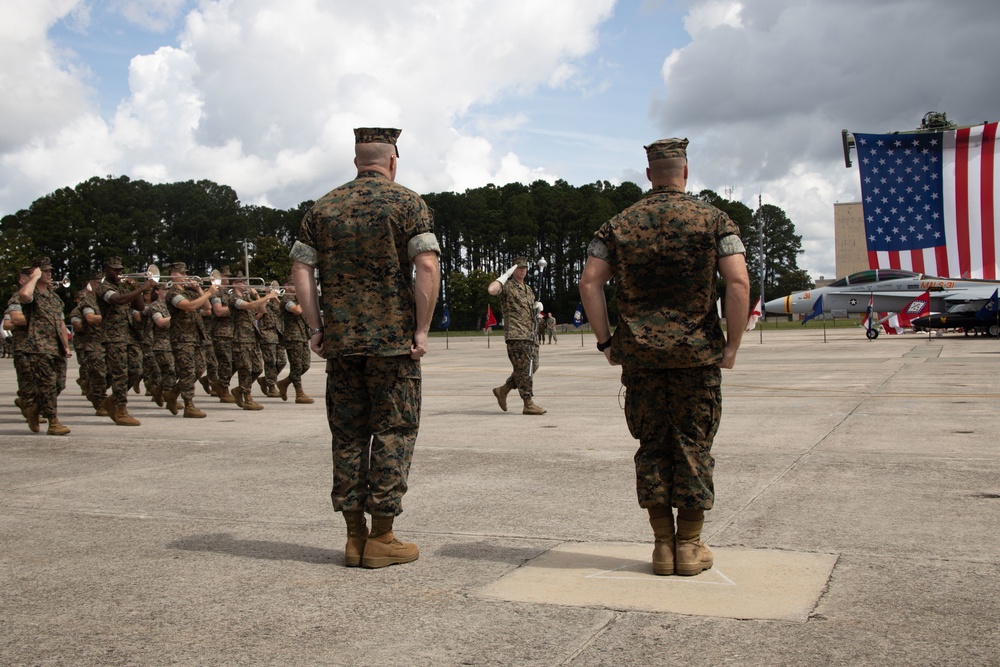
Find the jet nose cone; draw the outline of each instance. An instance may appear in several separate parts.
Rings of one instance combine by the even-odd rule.
[[[784,314],[791,314],[790,305],[790,301],[789,297],[776,298],[765,303],[765,311],[769,313]]]

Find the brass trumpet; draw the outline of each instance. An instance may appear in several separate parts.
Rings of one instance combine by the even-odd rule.
[[[66,274],[60,284],[61,284],[63,288],[69,288],[71,284],[70,278],[69,278],[68,274]]]
[[[158,268],[155,264],[150,264],[145,273],[123,274],[119,274],[119,279],[125,279],[134,281],[143,280],[141,279],[151,280],[154,282],[159,282],[160,276],[160,272]]]
[[[166,285],[168,289],[173,287],[182,285],[187,286],[199,285],[203,287],[208,287],[214,285],[219,287],[222,283],[222,274],[217,270],[213,270],[208,277],[192,276],[187,276],[185,280],[179,281],[168,281]],[[159,277],[157,273],[157,282]]]

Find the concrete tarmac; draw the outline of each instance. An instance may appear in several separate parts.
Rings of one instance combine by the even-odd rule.
[[[258,397],[265,410],[249,413],[197,393],[205,420],[182,419],[131,393],[129,410],[143,425],[124,428],[94,414],[77,389],[75,359],[60,404],[60,419],[73,433],[61,438],[31,433],[12,402],[16,383],[10,360],[0,360],[0,662],[4,665],[777,665],[1000,665],[1000,423],[1000,340],[910,334],[867,341],[860,329],[810,330],[747,333],[735,369],[724,373],[722,425],[715,442],[717,506],[707,514],[705,537],[716,553],[716,567],[695,577],[655,577],[649,564],[653,536],[634,496],[633,442],[622,416],[620,374],[596,352],[592,335],[561,334],[557,345],[543,345],[534,398],[549,413],[525,417],[514,393],[504,414],[489,391],[510,374],[502,335],[436,338],[425,361],[422,422],[397,535],[421,546],[419,561],[377,570],[343,567],[344,523],[331,509],[329,434],[323,404],[325,372],[319,359],[305,378],[314,406]]]

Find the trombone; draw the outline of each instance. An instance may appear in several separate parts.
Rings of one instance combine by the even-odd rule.
[[[173,281],[169,281],[165,284],[168,289],[177,286],[191,286],[198,285],[202,287],[217,286],[221,286],[223,278],[218,269],[212,271],[208,277],[192,276],[187,276],[185,280]],[[155,280],[159,282],[159,275],[158,271]]]
[[[269,291],[277,293],[279,296],[283,296],[288,293],[291,297],[295,295],[294,289],[286,289],[280,286],[277,280],[273,280],[270,284]]]

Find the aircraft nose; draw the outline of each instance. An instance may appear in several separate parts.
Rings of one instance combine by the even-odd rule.
[[[765,309],[767,313],[786,314],[791,314],[791,301],[790,297],[782,297],[777,299],[772,299],[765,303]]]

